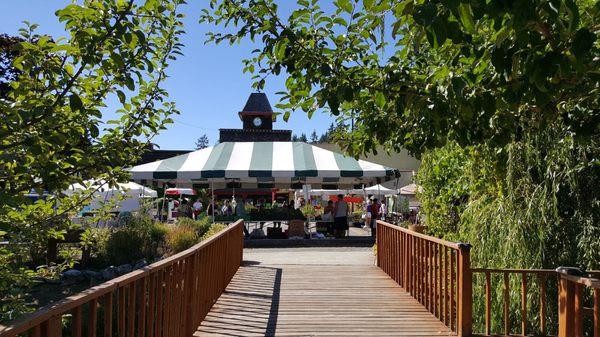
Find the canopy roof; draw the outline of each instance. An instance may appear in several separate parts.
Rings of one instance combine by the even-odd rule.
[[[400,189],[400,194],[405,195],[415,195],[419,190],[419,192],[422,191],[422,188],[416,184],[415,183],[411,183],[411,184],[405,186]]]
[[[259,187],[289,187],[301,183],[314,185],[314,187],[347,185],[352,188],[360,184],[374,184],[379,179],[384,180],[393,178],[395,173],[394,169],[370,162],[356,159],[302,142],[223,142],[218,145],[186,154],[133,167],[130,171],[134,180],[152,180],[199,184],[213,182],[229,182],[236,181],[242,183],[242,187],[249,187],[253,184]]]
[[[109,186],[105,181],[101,181],[88,180],[84,182],[84,185],[77,183],[70,185],[68,189],[64,192],[69,195],[75,191],[82,190],[89,188],[97,189],[96,194],[107,194],[118,192],[140,197],[145,198],[157,197],[157,192],[150,188],[141,185],[135,182],[117,183],[118,187],[113,187]]]
[[[390,189],[382,185],[378,184],[373,186],[367,187],[364,189],[368,194],[387,195],[393,195],[398,194],[398,190]]]

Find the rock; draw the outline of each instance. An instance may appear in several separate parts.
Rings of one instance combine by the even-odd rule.
[[[118,276],[116,268],[114,266],[110,266],[101,271],[101,275],[104,280],[109,280],[114,278]]]
[[[84,270],[82,272],[86,279],[91,281],[92,280],[101,280],[102,278],[102,274],[99,272],[94,271],[90,270]]]
[[[85,280],[85,276],[84,275],[81,271],[75,269],[71,269],[62,273],[61,278],[62,276],[63,281],[68,282],[76,282]]]
[[[134,268],[129,264],[125,264],[118,266],[116,269],[117,274],[119,275],[123,275],[133,271]]]
[[[140,269],[146,267],[148,264],[146,260],[141,260],[139,261],[135,264],[133,268],[136,269]]]

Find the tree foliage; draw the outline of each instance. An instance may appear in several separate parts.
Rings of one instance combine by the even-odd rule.
[[[8,78],[10,89],[0,104],[3,119],[0,129],[0,236],[10,243],[0,254],[4,257],[0,274],[0,303],[3,307],[0,319],[14,317],[19,311],[4,310],[22,297],[28,277],[21,277],[22,282],[12,283],[10,274],[25,276],[24,266],[35,267],[37,262],[43,261],[44,245],[48,238],[63,236],[72,225],[67,216],[77,213],[93,191],[67,197],[62,193],[69,185],[87,178],[103,179],[112,185],[128,176],[123,169],[133,164],[150,140],[170,122],[169,115],[177,112],[161,85],[165,78],[168,64],[181,51],[182,15],[177,11],[182,0],[155,0],[125,1],[87,0],[80,3],[73,3],[56,12],[57,19],[64,24],[67,37],[58,39],[36,33],[37,24],[27,24],[20,32],[22,41],[16,44],[12,65],[18,72],[17,76]],[[50,195],[43,200],[32,202],[24,196],[32,190]],[[113,97],[116,102],[117,111],[109,111],[106,102]]]
[[[5,34],[0,34],[0,98],[5,98],[10,89],[10,82],[15,80],[19,74],[19,72],[12,64],[14,60],[18,55],[18,46],[22,39],[18,37]]]
[[[418,156],[426,149],[441,146],[450,140],[462,145],[486,143],[501,147],[530,133],[559,126],[575,136],[577,142],[598,144],[600,116],[598,109],[600,97],[599,45],[600,3],[589,0],[472,1],[466,0],[435,1],[413,0],[396,1],[386,0],[339,0],[334,2],[332,11],[323,10],[319,1],[300,0],[287,18],[283,18],[273,0],[211,0],[209,9],[204,11],[201,21],[236,29],[220,33],[209,33],[207,41],[236,43],[246,36],[260,45],[245,62],[245,71],[255,74],[256,86],[262,87],[268,75],[286,73],[286,90],[279,105],[287,118],[292,110],[301,109],[310,115],[320,108],[328,108],[332,113],[349,119],[353,109],[357,112],[355,130],[339,140],[352,155],[374,150],[379,143],[396,151],[403,147]]]
[[[209,139],[207,135],[205,134],[201,135],[196,141],[195,145],[195,149],[198,150],[206,148],[209,146]]]

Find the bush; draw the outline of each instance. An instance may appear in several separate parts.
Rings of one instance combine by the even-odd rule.
[[[214,235],[215,235],[220,232],[227,228],[227,225],[219,223],[214,223],[216,224],[211,225],[207,232],[204,233],[204,235],[202,235],[200,241],[206,240],[207,239]]]
[[[198,241],[198,234],[196,230],[192,226],[186,225],[182,225],[178,224],[169,228],[168,232],[166,234],[166,242],[168,247],[172,253],[178,253],[187,249],[195,245]]]
[[[139,232],[130,230],[118,230],[112,233],[106,244],[106,251],[107,263],[115,265],[134,262],[144,257],[144,239]]]
[[[195,220],[188,218],[181,218],[177,220],[177,225],[183,226],[187,226],[195,229],[199,237],[205,234],[210,228],[212,224],[212,217],[203,216]]]

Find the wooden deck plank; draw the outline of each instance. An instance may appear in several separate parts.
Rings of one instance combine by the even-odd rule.
[[[445,336],[452,335],[451,331],[376,266],[350,265],[243,265],[238,271],[234,278],[200,326],[194,336],[424,336]]]

